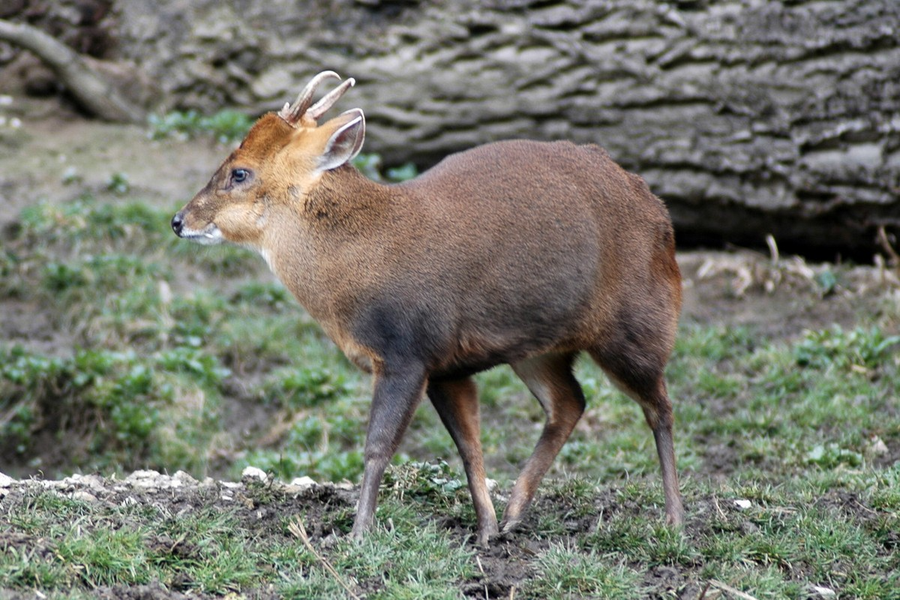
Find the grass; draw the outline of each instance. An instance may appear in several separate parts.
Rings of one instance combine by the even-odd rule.
[[[100,586],[131,586],[159,582],[170,589],[215,595],[268,589],[283,597],[339,597],[344,586],[373,598],[457,598],[511,572],[527,572],[514,594],[522,598],[637,598],[699,588],[706,582],[721,583],[759,598],[802,597],[813,585],[838,591],[843,598],[898,598],[900,562],[896,552],[898,467],[875,474],[857,473],[830,480],[830,491],[823,494],[816,482],[796,481],[770,486],[743,480],[720,486],[688,480],[684,492],[691,511],[684,531],[667,529],[645,512],[659,501],[646,484],[613,485],[614,495],[596,503],[611,486],[551,482],[545,488],[539,507],[588,526],[562,528],[532,514],[520,536],[531,541],[506,541],[506,554],[477,553],[447,521],[458,496],[459,474],[439,464],[396,467],[389,478],[378,510],[379,524],[361,544],[347,538],[353,503],[337,496],[294,498],[261,486],[244,488],[241,502],[225,502],[216,487],[182,492],[182,509],[176,515],[151,497],[139,502],[78,500],[34,484],[6,499],[0,558],[0,580],[11,589],[82,590]],[[321,528],[312,538],[318,557],[292,536],[291,522],[298,519]],[[576,514],[564,511],[569,500],[590,507]],[[891,511],[879,503],[885,495],[894,497]],[[516,555],[514,551],[521,543],[529,553]],[[337,577],[325,567],[324,560],[334,567]]]
[[[307,519],[315,546],[358,593],[370,598],[483,597],[564,598],[698,597],[721,583],[758,598],[806,597],[812,586],[826,587],[847,598],[900,598],[900,468],[895,459],[900,440],[900,309],[887,300],[883,310],[847,327],[827,326],[790,339],[768,338],[749,328],[684,322],[667,376],[677,418],[676,441],[689,522],[681,532],[661,527],[662,498],[653,441],[637,405],[617,392],[589,360],[576,366],[590,404],[582,422],[556,462],[521,530],[499,552],[478,553],[469,541],[476,522],[452,442],[430,405],[421,407],[385,481],[376,531],[360,545],[347,540],[353,500],[297,501],[273,491],[251,490],[249,504],[224,504],[217,491],[198,492],[185,513],[170,513],[152,501],[90,502],[38,487],[0,500],[0,589],[87,598],[95,587],[149,585],[213,595],[268,590],[285,597],[340,597],[344,588],[289,531],[292,517]],[[249,463],[287,480],[305,474],[319,480],[359,480],[371,382],[348,363],[250,252],[230,247],[201,248],[176,240],[167,223],[176,206],[158,207],[131,197],[103,203],[86,195],[66,204],[40,204],[27,209],[0,247],[0,301],[25,306],[45,319],[43,334],[64,336],[61,348],[0,342],[0,464],[15,475],[62,475],[77,471],[123,475],[138,467],[236,478]],[[544,414],[508,368],[479,374],[489,477],[499,480],[498,508],[539,434]]]
[[[207,490],[190,499],[195,508],[175,516],[151,503],[100,504],[70,499],[53,491],[32,489],[17,497],[7,524],[18,535],[0,540],[0,579],[6,587],[47,590],[107,586],[128,586],[160,582],[170,588],[219,596],[240,590],[273,589],[280,596],[323,597],[342,591],[338,583],[314,554],[304,549],[290,532],[290,519],[275,516],[267,525],[267,535],[259,535],[260,521],[253,515],[257,508],[223,507],[217,489]],[[353,583],[379,590],[375,597],[447,597],[451,584],[473,575],[472,552],[433,525],[420,526],[418,515],[397,503],[386,503],[394,529],[377,528],[361,545],[342,537],[328,550],[329,561],[342,572],[353,573]],[[267,504],[286,504],[285,497],[250,488],[248,502],[251,507],[261,498]],[[421,527],[416,537],[402,533],[413,527]],[[338,519],[347,510],[342,505],[333,512]],[[422,562],[422,556],[434,557]]]

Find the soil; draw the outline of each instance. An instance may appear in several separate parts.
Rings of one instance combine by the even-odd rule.
[[[71,477],[58,481],[27,480],[19,482],[0,479],[0,498],[6,511],[13,511],[47,490],[68,498],[97,505],[99,515],[105,507],[111,508],[139,504],[156,507],[164,515],[183,515],[198,511],[227,511],[235,516],[236,526],[262,536],[290,537],[283,525],[286,519],[301,519],[312,546],[326,551],[337,537],[348,534],[347,512],[358,501],[358,489],[346,484],[287,485],[246,475],[241,482],[231,483],[207,479],[200,482],[181,472],[171,476],[151,471],[137,471],[125,480],[112,480],[93,475]],[[474,548],[469,526],[435,517],[437,527],[446,529],[476,551],[479,572],[459,588],[469,598],[516,598],[517,592],[535,573],[535,556],[548,549],[552,541],[530,537],[527,532],[535,526],[538,513],[573,515],[571,502],[561,495],[539,496],[516,533],[500,536],[488,549]],[[740,529],[755,528],[751,518],[743,514],[740,508],[711,494],[688,498],[691,509],[683,530],[688,539],[699,539],[711,533],[712,524]],[[622,501],[612,489],[595,497],[592,508],[580,510],[565,523],[570,534],[555,535],[552,544],[564,547],[577,547],[577,533],[600,527],[616,515],[641,516],[647,509],[633,501]],[[689,564],[678,567],[658,566],[648,571],[642,584],[646,597],[671,598],[699,598],[704,594]],[[192,581],[186,580],[133,586],[105,586],[93,590],[94,598],[103,599],[173,600],[214,597],[191,590]],[[837,517],[865,523],[878,517],[855,493],[832,489],[817,500],[817,504]],[[0,538],[0,551],[29,551],[36,557],[55,552],[54,540],[22,533]],[[148,551],[159,550],[186,560],[200,551],[189,544],[161,535],[147,538]],[[278,598],[268,590],[242,590],[241,597],[259,599]],[[16,600],[36,597],[0,588],[0,599]],[[368,591],[366,581],[352,581],[357,592],[364,594]],[[81,519],[81,528],[88,530],[95,526],[90,519]],[[103,518],[98,518],[99,527],[106,526]]]
[[[130,195],[158,206],[173,207],[190,198],[202,186],[229,150],[207,139],[151,141],[142,127],[102,124],[85,119],[51,100],[0,106],[6,124],[0,127],[0,232],[14,225],[22,208],[42,200],[66,202],[89,190],[99,198],[118,199],[105,188],[113,173],[126,173],[131,187]],[[736,249],[732,252],[685,251],[678,256],[684,277],[683,322],[745,326],[766,337],[786,340],[809,328],[824,328],[836,323],[851,327],[864,315],[877,314],[887,294],[900,295],[897,273],[879,266],[841,267],[807,264],[800,259],[779,257]],[[31,486],[48,486],[64,494],[84,493],[98,502],[117,504],[133,500],[165,504],[170,514],[212,506],[234,506],[239,495],[248,496],[244,483],[235,488],[220,482],[183,481],[172,494],[171,478],[160,476],[155,485],[143,485],[137,480],[123,482],[88,477],[57,482],[12,482],[0,488],[5,505],[11,506],[32,492]],[[356,503],[357,491],[324,484],[302,493],[282,492],[261,512],[253,502],[240,504],[239,517],[248,528],[276,527],[276,518],[303,513],[314,544],[334,533],[333,514]],[[478,555],[483,574],[462,591],[472,597],[509,597],[532,573],[536,550],[525,535],[504,540]],[[40,351],[61,355],[71,352],[73,339],[64,332],[55,330],[38,308],[18,299],[0,299],[0,342],[22,344]],[[665,597],[677,590],[680,597],[699,597],[704,591],[687,585],[681,572],[661,567],[650,573],[647,583]],[[97,598],[187,598],[180,590],[156,584],[134,588],[102,588],[95,591]],[[688,533],[705,526],[705,516],[721,510],[713,497],[692,499],[693,515],[687,526]],[[734,463],[728,447],[712,448],[698,477],[719,475],[723,465]],[[820,500],[848,510],[864,510],[861,503],[836,492]],[[24,537],[2,541],[7,547],[20,545],[52,553],[49,542]],[[614,494],[597,500],[599,514],[640,509],[617,504]],[[565,510],[560,498],[540,498],[531,513]],[[821,285],[820,276],[837,270],[840,274],[836,287]],[[240,393],[236,393],[230,412],[240,422]],[[457,523],[444,523],[445,528],[460,528],[460,539],[471,533]],[[12,116],[22,121],[18,128],[8,125]],[[79,180],[76,185],[64,183],[67,174]],[[170,544],[171,540],[158,539],[151,543]],[[261,591],[248,597],[268,597]],[[272,277],[262,268],[259,277]]]

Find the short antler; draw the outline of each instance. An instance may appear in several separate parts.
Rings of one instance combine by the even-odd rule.
[[[333,78],[340,80],[340,76],[332,71],[324,71],[315,76],[302,91],[293,105],[286,103],[283,109],[277,114],[291,126],[296,127],[302,121],[311,121],[313,125],[316,120],[329,110],[346,91],[355,84],[354,78],[349,78],[339,86],[327,94],[311,107],[313,97],[318,87],[324,80]]]

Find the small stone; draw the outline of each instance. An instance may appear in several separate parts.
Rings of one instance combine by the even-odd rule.
[[[70,487],[70,483],[65,480],[52,480],[34,479],[29,482],[47,489],[64,489]]]
[[[870,456],[882,456],[888,453],[889,449],[883,440],[878,436],[873,436],[870,440],[870,442],[866,450]]]
[[[818,597],[823,598],[832,598],[837,596],[837,593],[833,590],[829,588],[821,586],[813,585],[812,590],[816,593]]]
[[[152,470],[139,470],[131,474],[125,481],[125,482],[133,487],[158,489],[171,488],[176,488],[182,486],[181,482],[167,475],[160,474],[159,472]]]
[[[741,510],[745,510],[750,508],[752,505],[751,501],[747,500],[735,500],[734,503],[737,508]]]
[[[73,475],[62,480],[60,483],[68,487],[85,487],[96,491],[100,491],[106,489],[106,485],[102,477],[94,474],[85,475],[77,474],[73,474]]]
[[[317,486],[317,482],[308,476],[304,476],[293,479],[287,487],[285,491],[290,494],[301,494]]]
[[[15,482],[12,478],[0,472],[0,488],[9,488]]]
[[[89,492],[83,490],[74,491],[70,496],[72,499],[91,503],[95,503],[98,501],[97,497]]]
[[[177,479],[170,476],[164,475],[160,477],[159,487],[172,488],[177,488],[182,487],[183,483],[182,479]]]
[[[174,474],[173,479],[177,481],[181,484],[187,486],[198,486],[198,481],[189,474],[183,471],[179,470]]]
[[[250,482],[257,481],[265,484],[268,480],[267,474],[262,470],[256,467],[248,466],[242,471],[241,478],[242,482],[248,483]]]
[[[159,472],[151,470],[139,470],[134,472],[125,479],[125,482],[130,484],[133,486],[146,487],[155,486],[157,480],[160,476]]]

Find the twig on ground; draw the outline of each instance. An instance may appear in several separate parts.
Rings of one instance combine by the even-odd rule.
[[[483,576],[487,576],[483,568],[479,555],[475,555],[476,563],[480,572]],[[489,596],[489,592],[487,583],[485,580],[484,587],[485,595],[485,599],[488,600]]]
[[[721,508],[719,504],[717,496],[713,495],[713,499],[714,505],[719,515],[722,519],[727,519],[727,517],[723,510]]]
[[[355,593],[331,564],[322,556],[316,551],[310,541],[302,521],[297,515],[288,525],[289,531],[303,542],[306,547],[353,599],[357,600],[361,600],[359,596]]]
[[[759,600],[753,596],[752,596],[734,588],[722,582],[715,580],[710,580],[709,583],[713,586],[719,589],[728,593],[736,596],[744,600]]]

